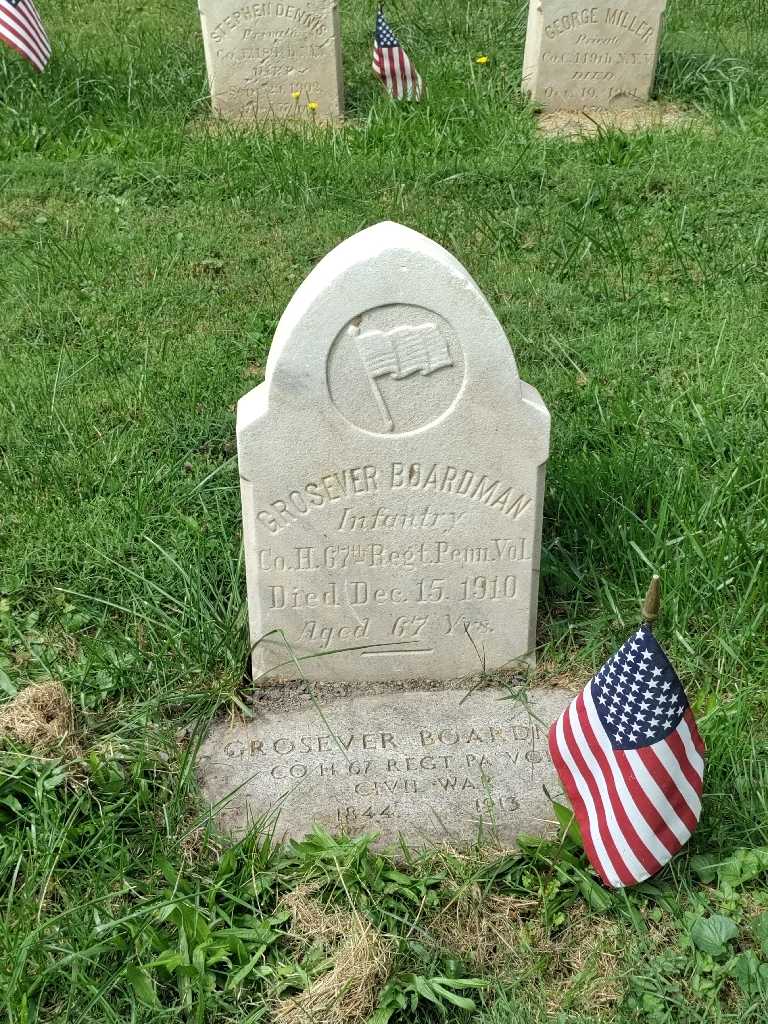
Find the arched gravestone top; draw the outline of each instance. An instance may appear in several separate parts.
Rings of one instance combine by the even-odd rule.
[[[653,88],[661,34],[663,29],[666,0],[620,0],[616,3],[607,3],[602,0],[589,4],[575,4],[570,0],[530,0],[523,70],[523,89],[537,106],[545,110],[620,109],[642,105],[648,101]]]
[[[530,657],[534,648],[544,470],[549,448],[549,413],[535,389],[521,381],[507,337],[484,296],[460,263],[440,246],[408,228],[385,222],[351,237],[323,259],[297,291],[280,321],[268,359],[265,382],[238,403],[238,439],[254,671],[276,677],[296,677],[295,655],[306,678],[322,680],[448,679]],[[282,629],[283,637],[259,638]]]

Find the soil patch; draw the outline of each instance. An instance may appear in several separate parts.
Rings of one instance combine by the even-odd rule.
[[[548,137],[590,138],[603,131],[615,130],[625,132],[639,132],[667,126],[681,126],[694,122],[693,112],[669,104],[651,103],[646,105],[621,110],[553,111],[539,114],[536,119],[539,134]]]

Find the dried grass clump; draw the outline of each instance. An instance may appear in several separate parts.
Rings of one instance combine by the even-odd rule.
[[[278,1024],[307,1024],[311,1021],[326,1024],[364,1024],[376,1007],[382,987],[390,973],[393,953],[390,944],[370,923],[354,913],[327,909],[313,897],[314,887],[304,884],[283,898],[282,903],[293,915],[291,934],[298,945],[318,943],[329,950],[333,965],[329,971],[313,981],[304,992],[279,1000],[273,1008],[273,1020]]]
[[[489,895],[481,898],[478,894],[464,894],[453,901],[429,922],[429,930],[441,947],[456,953],[463,959],[470,961],[486,972],[500,974],[519,952],[519,935],[521,923],[530,911],[538,905],[533,901],[510,896]]]
[[[0,709],[0,736],[7,736],[38,753],[62,752],[75,757],[79,752],[79,746],[74,738],[74,709],[70,697],[59,681],[30,684]]]
[[[183,832],[178,840],[180,854],[185,864],[196,865],[207,859],[215,861],[219,860],[222,850],[222,845],[214,833],[212,835],[207,825],[203,824],[194,826]]]
[[[597,917],[584,909],[572,908],[565,927],[552,935],[535,915],[539,902],[508,896],[481,895],[464,892],[428,923],[429,930],[441,948],[452,951],[481,970],[500,979],[514,979],[517,984],[531,983],[539,991],[550,992],[547,1009],[553,1014],[566,1010],[591,1008],[596,1022],[605,1018],[600,1015],[615,1008],[622,998],[620,968],[626,956],[626,933],[617,922]]]
[[[326,907],[315,898],[319,888],[317,884],[306,883],[298,886],[282,898],[280,902],[281,907],[289,911],[292,916],[291,937],[296,945],[302,947],[318,943],[328,950],[347,937],[356,920],[356,915],[343,911]]]
[[[554,986],[549,1008],[552,1013],[565,1009],[591,1009],[595,1014],[615,1008],[621,1000],[623,995],[620,978],[622,973],[620,967],[626,953],[627,935],[619,923],[605,918],[596,917],[584,908],[571,911],[568,925],[553,938],[546,935],[542,928],[539,938],[541,951],[547,958],[551,967],[550,978],[558,983]]]

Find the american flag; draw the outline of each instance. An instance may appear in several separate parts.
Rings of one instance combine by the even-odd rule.
[[[590,861],[606,885],[618,888],[635,884],[655,874],[682,848],[693,832],[700,818],[705,750],[681,683],[649,626],[643,626],[608,660],[551,728],[549,735],[550,752],[574,811]]]
[[[46,66],[51,56],[51,46],[37,10],[31,0],[0,0],[0,38],[31,62],[37,71],[42,72]]]
[[[373,51],[373,70],[395,100],[404,98],[419,100],[422,94],[422,80],[415,67],[403,49],[384,17],[381,9],[377,12]]]

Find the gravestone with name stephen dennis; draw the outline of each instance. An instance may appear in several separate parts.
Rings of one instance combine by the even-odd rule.
[[[546,110],[618,109],[640,105],[648,101],[654,82],[666,0],[627,0],[619,4],[594,3],[588,6],[577,6],[567,0],[530,0],[523,73],[523,89],[536,105]]]
[[[550,795],[561,791],[546,745],[547,730],[570,699],[564,691],[534,688],[523,693],[510,667],[532,658],[535,640],[543,491],[550,416],[536,390],[521,381],[507,338],[483,295],[462,266],[439,245],[402,226],[386,222],[342,242],[308,277],[283,314],[270,352],[265,382],[241,400],[238,409],[238,439],[254,680],[252,720],[216,722],[199,752],[200,783],[223,828],[237,834],[266,819],[278,838],[304,836],[316,823],[334,831],[379,833],[379,844],[467,843],[483,833],[510,847],[521,832],[546,833],[552,826]]]
[[[406,227],[385,222],[353,236],[324,258],[294,295],[278,327],[266,367],[266,380],[239,402],[237,430],[254,677],[296,677],[298,659],[303,677],[312,680],[452,679],[534,657],[543,495],[550,426],[549,413],[535,389],[520,380],[509,342],[489,305],[464,268],[440,246]]]
[[[301,0],[294,4],[272,0],[249,2],[242,0],[199,0],[199,5],[213,111],[232,120],[295,119],[330,121],[340,118],[343,112],[343,91],[339,18],[336,0]]]

